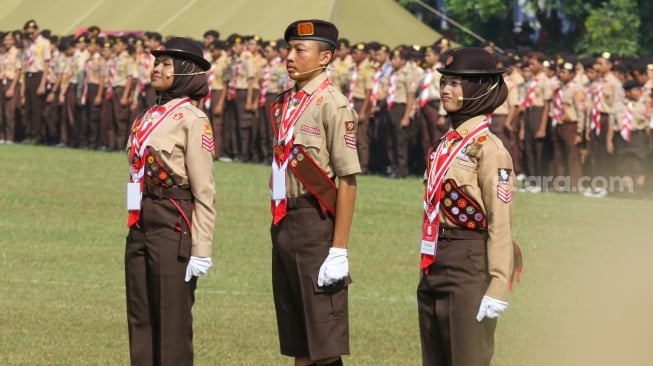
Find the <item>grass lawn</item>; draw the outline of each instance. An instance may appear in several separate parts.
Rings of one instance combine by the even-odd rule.
[[[0,170],[5,176],[0,193],[0,365],[128,365],[128,347],[125,306],[123,261],[126,215],[124,211],[124,184],[128,176],[125,154],[0,144]],[[500,319],[496,335],[494,366],[544,365],[653,365],[653,283],[652,202],[621,199],[593,199],[575,195],[518,193],[513,224],[514,236],[523,249],[525,266],[522,280],[510,297],[510,308]],[[290,359],[279,355],[273,304],[271,292],[268,183],[269,167],[259,165],[215,163],[218,216],[214,244],[214,268],[199,280],[194,311],[196,365],[292,365]],[[350,289],[351,355],[344,360],[347,365],[421,365],[415,294],[418,276],[422,186],[418,178],[395,180],[365,175],[358,179],[358,196],[350,243],[350,271],[355,282]]]

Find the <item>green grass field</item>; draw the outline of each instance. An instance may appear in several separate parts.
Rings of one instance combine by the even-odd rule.
[[[0,169],[4,177],[0,195],[0,365],[128,365],[128,348],[124,293],[123,260],[126,215],[124,211],[124,184],[128,176],[124,154],[16,145],[0,145]],[[514,237],[523,248],[525,267],[522,279],[511,296],[509,309],[499,320],[493,365],[653,365],[653,244],[651,240],[653,205],[651,201],[587,198],[575,195],[519,193],[516,197]],[[214,244],[214,269],[199,281],[194,310],[196,365],[292,365],[290,359],[279,356],[270,277],[268,166],[215,163],[218,215]],[[365,175],[358,180],[358,197],[349,247],[350,269],[354,282],[350,290],[351,355],[344,360],[347,365],[421,365],[415,297],[418,275],[422,185],[418,178],[394,180]]]

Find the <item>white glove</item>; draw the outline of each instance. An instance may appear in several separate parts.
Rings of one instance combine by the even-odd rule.
[[[189,282],[193,276],[198,277],[206,274],[213,264],[210,257],[201,257],[191,256],[187,265],[185,278],[185,282]]]
[[[480,307],[476,318],[479,323],[486,317],[492,319],[496,318],[503,312],[508,308],[508,302],[498,300],[488,296],[483,296]]]
[[[347,249],[333,247],[329,249],[329,253],[327,257],[320,268],[318,278],[318,286],[321,287],[326,285],[327,286],[345,278],[348,274],[348,268]]]

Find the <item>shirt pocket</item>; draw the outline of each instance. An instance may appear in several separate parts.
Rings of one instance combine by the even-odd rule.
[[[459,187],[464,189],[464,191],[469,192],[469,188],[478,185],[477,178],[477,172],[475,168],[470,167],[460,164],[460,159],[456,158],[451,166],[448,171],[444,179],[445,181],[448,179],[453,179]],[[468,186],[467,190],[463,188],[464,186]],[[473,161],[472,158],[470,158],[470,161]]]
[[[294,140],[294,144],[303,146],[305,150],[313,156],[317,156],[322,148],[323,144],[321,136],[314,135],[302,132],[296,134]]]

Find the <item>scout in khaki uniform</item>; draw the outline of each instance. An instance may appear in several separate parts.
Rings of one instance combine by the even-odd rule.
[[[55,63],[57,66],[53,73],[57,75],[57,79],[52,88],[55,97],[52,103],[55,108],[59,104],[61,108],[61,117],[59,120],[59,138],[61,146],[70,146],[77,147],[77,130],[75,129],[77,121],[77,106],[76,97],[77,91],[76,58],[74,57],[75,49],[72,39],[65,39],[60,42],[59,49],[60,53]]]
[[[284,40],[278,41],[269,41],[263,44],[263,53],[267,61],[266,65],[263,67],[260,79],[259,114],[258,118],[261,120],[261,129],[256,143],[260,146],[263,156],[264,162],[271,163],[273,158],[274,135],[272,125],[270,118],[270,108],[276,97],[286,89],[286,82],[289,77],[285,67],[285,63],[280,56],[280,49],[288,47]]]
[[[45,143],[47,131],[43,120],[43,109],[45,104],[47,75],[51,59],[51,50],[50,41],[39,34],[38,26],[34,20],[28,20],[23,27],[27,38],[23,54],[23,73],[24,81],[21,85],[22,89],[21,96],[22,94],[21,103],[25,109],[24,119],[26,138],[27,142],[40,143]]]
[[[193,337],[192,310],[198,276],[206,274],[212,265],[211,252],[215,220],[215,188],[213,170],[213,141],[210,123],[205,114],[190,102],[202,100],[208,91],[206,72],[211,66],[203,57],[201,48],[187,38],[170,38],[161,50],[151,50],[156,59],[151,75],[152,85],[157,93],[156,103],[134,121],[128,141],[127,149],[129,157],[130,181],[127,186],[128,234],[126,242],[125,263],[127,311],[131,365],[193,365]]]
[[[345,94],[350,104],[358,114],[357,146],[362,173],[366,173],[368,169],[370,150],[370,138],[369,119],[370,111],[369,100],[373,86],[374,69],[367,60],[367,47],[365,43],[357,43],[352,47],[351,56],[353,64],[351,68],[344,73],[342,80],[347,89],[347,94]]]
[[[595,156],[596,162],[596,167],[595,176],[600,176],[607,177],[614,173],[614,161],[611,149],[612,142],[607,137],[613,133],[610,129],[614,126],[615,110],[615,106],[622,102],[624,98],[622,84],[615,76],[612,71],[613,63],[615,56],[608,52],[602,52],[596,59],[595,67],[600,74],[599,84],[595,104],[600,114],[599,124],[595,126],[594,133],[590,134],[591,138],[590,143],[590,152]],[[606,189],[601,189],[594,193],[598,197],[602,197],[608,194]]]
[[[106,62],[101,53],[104,40],[93,37],[89,40],[88,49],[90,56],[84,65],[83,76],[79,98],[79,104],[83,107],[80,116],[80,135],[85,131],[86,140],[80,141],[80,146],[95,149],[98,147],[100,134],[100,123],[105,79],[104,75]]]
[[[108,144],[110,149],[115,150],[122,149],[125,145],[128,134],[129,116],[129,108],[131,104],[131,94],[133,81],[137,75],[134,61],[127,51],[127,42],[126,37],[117,37],[113,46],[115,55],[107,62],[105,99],[104,104],[103,113],[109,127],[108,132]]]
[[[393,50],[392,63],[392,70],[388,78],[388,84],[386,100],[387,116],[387,125],[388,129],[386,134],[388,153],[391,169],[391,177],[396,178],[405,178],[408,174],[408,159],[411,133],[410,129],[411,123],[411,116],[416,98],[417,83],[407,64],[410,50],[407,48]]]
[[[421,111],[420,115],[421,142],[423,151],[427,151],[433,144],[441,138],[448,129],[448,124],[446,120],[446,112],[441,108],[440,97],[440,75],[435,68],[441,67],[439,49],[437,45],[433,45],[425,48],[424,56],[425,72],[419,83],[417,102]]]
[[[243,38],[238,35],[232,35],[227,41],[231,51],[231,62],[229,72],[230,78],[227,85],[227,97],[229,113],[225,117],[225,134],[229,140],[229,144],[233,158],[239,161],[248,161],[252,158],[251,153],[252,149],[252,124],[255,113],[252,109],[254,90],[254,81],[256,70],[253,55],[244,49]]]
[[[500,139],[509,152],[512,150],[511,142],[512,120],[515,119],[518,113],[519,101],[517,87],[507,75],[509,71],[507,71],[503,76],[504,82],[508,89],[508,95],[505,101],[492,113],[490,121],[490,131]],[[497,58],[497,64],[502,67],[506,67],[509,60],[507,57],[499,55]]]
[[[651,134],[649,123],[651,116],[650,106],[646,104],[641,96],[641,87],[636,80],[628,80],[622,85],[625,93],[625,99],[614,106],[615,118],[607,140],[613,143],[613,150],[617,164],[616,174],[622,177],[632,177],[631,181],[624,179],[626,192],[633,193],[640,193],[644,192],[647,163],[647,159],[650,153],[651,139]],[[634,187],[628,184],[634,181]]]
[[[524,99],[521,101],[520,108],[523,114],[524,122],[524,131],[523,135],[525,168],[526,176],[539,177],[546,175],[544,156],[545,141],[549,106],[549,102],[551,98],[551,85],[545,73],[541,62],[543,55],[535,54],[529,58],[528,62],[523,65],[522,70],[524,78],[525,90]],[[529,187],[529,191],[536,192],[541,191],[542,187],[537,186]]]
[[[229,67],[230,59],[226,52],[227,46],[223,41],[216,40],[208,46],[212,62],[208,78],[210,92],[205,99],[203,106],[206,112],[210,117],[213,128],[214,142],[215,147],[214,152],[214,159],[220,159],[223,155],[223,125],[224,121],[223,116],[226,98],[225,87],[225,72]],[[210,102],[205,101],[207,97],[210,98]]]
[[[586,92],[582,84],[575,81],[576,74],[575,67],[577,60],[572,57],[566,57],[558,68],[557,77],[560,83],[553,93],[552,105],[553,113],[552,123],[553,155],[553,160],[556,176],[560,177],[565,176],[569,178],[569,188],[583,188],[578,186],[582,173],[579,148],[584,132],[587,127],[585,115],[587,107]]]
[[[388,111],[386,101],[389,78],[392,71],[391,52],[390,48],[386,45],[380,44],[375,52],[375,62],[377,66],[373,80],[373,86],[370,97],[370,128],[371,132],[369,169],[384,174],[388,174],[392,173],[389,166],[386,142],[387,120]]]
[[[17,121],[16,117],[16,113],[20,99],[20,78],[23,65],[20,50],[16,47],[13,32],[9,32],[4,35],[3,40],[4,51],[0,55],[0,140],[6,143],[12,143],[16,142]]]
[[[511,225],[514,176],[510,156],[500,140],[488,130],[487,116],[503,102],[507,95],[507,88],[501,75],[507,68],[497,68],[493,57],[482,48],[459,48],[452,51],[445,60],[445,66],[437,70],[443,74],[441,81],[441,100],[451,120],[453,129],[448,132],[440,145],[432,147],[427,156],[427,163],[421,248],[422,258],[420,266],[422,273],[417,292],[423,365],[473,366],[489,366],[494,348],[494,333],[498,316],[508,308],[507,298],[513,266],[513,246],[511,236]]]
[[[343,365],[341,355],[349,354],[348,309],[348,286],[351,282],[348,269],[347,248],[356,191],[356,176],[360,171],[356,146],[357,117],[344,95],[331,85],[324,70],[333,58],[338,32],[334,24],[320,20],[301,20],[288,25],[284,35],[290,50],[287,60],[287,71],[296,82],[295,87],[281,94],[271,108],[272,118],[275,128],[275,156],[272,166],[271,186],[273,221],[271,230],[272,244],[272,281],[281,353],[295,358],[295,365]]]

